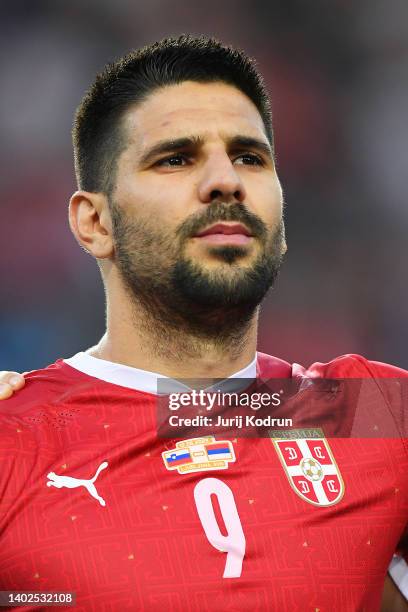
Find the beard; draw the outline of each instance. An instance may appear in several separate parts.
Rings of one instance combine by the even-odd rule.
[[[249,212],[242,203],[232,205],[214,201],[201,216],[196,214],[188,218],[172,233],[162,230],[148,219],[142,221],[129,218],[114,202],[110,202],[112,218],[115,259],[120,275],[132,300],[143,307],[150,320],[164,329],[172,328],[206,338],[219,337],[220,341],[248,325],[255,311],[277,278],[285,250],[285,236],[283,219],[272,232],[259,217]],[[208,269],[188,256],[185,251],[188,240],[209,225],[225,221],[243,223],[262,246],[260,252],[251,264],[243,264],[241,260],[246,256],[248,250],[239,246],[227,245],[209,247],[209,251],[221,264],[214,269]]]

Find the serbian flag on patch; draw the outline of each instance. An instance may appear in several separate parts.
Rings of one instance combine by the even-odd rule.
[[[222,442],[218,442],[205,445],[209,460],[227,459],[231,459],[233,458],[229,443],[226,441]]]
[[[182,449],[178,450],[173,450],[166,454],[164,458],[166,462],[168,468],[179,466],[185,464],[192,463],[193,461],[190,452],[186,449]]]

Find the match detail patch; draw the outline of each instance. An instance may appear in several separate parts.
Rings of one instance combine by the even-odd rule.
[[[176,448],[163,452],[162,455],[165,467],[170,471],[177,470],[178,474],[227,469],[230,462],[235,462],[235,454],[232,442],[225,440],[217,441],[213,435],[176,442]]]

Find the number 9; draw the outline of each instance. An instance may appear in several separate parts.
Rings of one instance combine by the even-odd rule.
[[[197,483],[194,490],[194,497],[199,517],[206,535],[211,545],[221,552],[227,552],[227,557],[224,571],[223,578],[235,578],[241,576],[243,559],[245,555],[246,542],[238,512],[232,491],[225,483],[218,479],[214,478],[206,478]],[[227,537],[223,535],[220,530],[215,515],[213,505],[211,499],[211,495],[217,496],[221,512],[228,533]]]

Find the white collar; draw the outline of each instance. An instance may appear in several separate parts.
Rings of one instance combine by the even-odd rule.
[[[171,381],[171,392],[184,392],[192,390],[188,386],[177,380],[170,379],[164,375],[100,359],[92,356],[85,352],[80,352],[72,357],[64,360],[64,362],[73,368],[82,372],[88,375],[113,384],[143,392],[157,395],[157,387],[159,378]],[[236,392],[248,386],[248,379],[252,380],[256,378],[256,370],[257,354],[254,358],[247,366],[216,385],[217,389],[224,392]],[[244,383],[239,379],[245,379]]]

